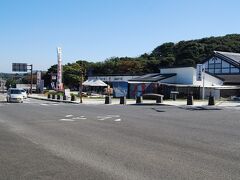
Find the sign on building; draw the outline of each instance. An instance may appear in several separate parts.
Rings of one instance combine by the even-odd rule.
[[[12,71],[15,72],[27,72],[27,63],[12,63]]]
[[[196,73],[196,80],[198,81],[202,81],[203,78],[204,66],[203,64],[197,64]]]

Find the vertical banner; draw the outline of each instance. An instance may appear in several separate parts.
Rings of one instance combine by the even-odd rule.
[[[61,90],[59,91],[63,90],[62,77],[62,50],[59,46],[57,49],[58,66],[57,69],[57,90]]]
[[[41,81],[41,71],[37,71],[37,85],[39,88]]]
[[[203,77],[203,64],[197,64],[196,73],[196,81],[202,81]]]

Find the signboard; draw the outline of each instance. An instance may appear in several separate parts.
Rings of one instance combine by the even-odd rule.
[[[40,92],[43,93],[44,89],[44,80],[41,80],[40,83]]]
[[[41,71],[37,71],[37,86],[40,86],[41,80]]]
[[[12,71],[15,72],[27,72],[27,63],[12,63]]]
[[[203,77],[204,65],[202,64],[197,64],[197,66],[196,70],[197,68],[196,73],[196,80],[198,81],[202,81]]]
[[[70,90],[71,89],[66,89],[65,88],[64,93],[66,97],[71,97]]]

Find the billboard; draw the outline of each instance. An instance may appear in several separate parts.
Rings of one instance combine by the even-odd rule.
[[[12,71],[15,72],[27,72],[28,68],[27,70],[27,63],[12,63]]]

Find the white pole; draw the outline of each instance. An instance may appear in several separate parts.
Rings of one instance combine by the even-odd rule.
[[[203,83],[202,96],[202,100],[206,99],[205,98],[205,68],[203,64],[202,71],[203,79]]]

